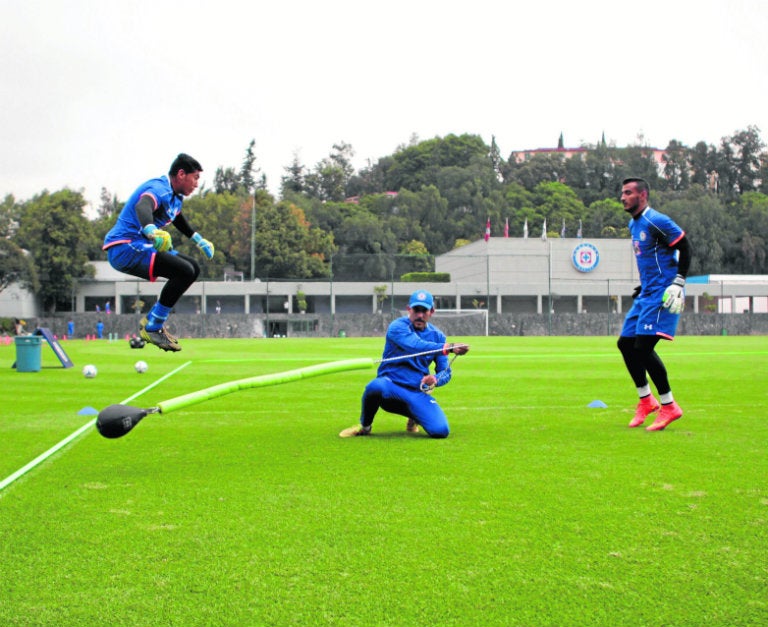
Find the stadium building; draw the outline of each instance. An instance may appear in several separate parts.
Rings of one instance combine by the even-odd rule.
[[[460,321],[475,334],[574,334],[616,333],[622,315],[631,306],[631,294],[639,279],[628,239],[534,238],[488,237],[435,257],[435,272],[448,282],[410,283],[393,276],[381,281],[296,280],[266,280],[246,281],[241,273],[227,272],[220,281],[196,281],[177,304],[175,320],[187,327],[187,336],[211,335],[269,337],[276,335],[325,336],[346,333],[363,335],[383,333],[387,321],[405,311],[409,294],[417,287],[430,290],[436,298],[436,322],[444,327]],[[162,289],[162,279],[152,284],[115,271],[107,262],[95,262],[96,277],[78,281],[73,291],[71,310],[78,316],[108,315],[117,336],[135,329],[135,315],[146,313]],[[711,275],[690,278],[686,287],[687,302],[683,320],[698,314],[710,314],[701,329],[724,332],[727,326],[711,314],[765,314],[768,310],[768,277]],[[41,317],[33,296],[15,288],[0,293],[0,315],[32,318]],[[753,324],[766,324],[761,315],[744,330],[734,327],[733,333],[753,332]],[[53,317],[70,317],[69,311]],[[53,319],[46,326],[57,327]]]

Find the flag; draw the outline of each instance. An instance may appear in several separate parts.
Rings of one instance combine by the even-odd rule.
[[[542,241],[546,241],[547,239],[546,220],[546,218],[543,223],[542,232],[541,237]]]
[[[582,220],[579,220],[579,227],[577,233],[577,238],[581,239],[583,237],[582,226]]]
[[[566,236],[566,230],[565,219],[563,218],[561,230],[560,235],[561,238],[565,238]]]
[[[504,237],[507,238],[509,237],[509,225],[508,218],[506,218],[504,230]]]
[[[484,238],[486,242],[489,240],[491,233],[491,227],[490,218],[488,218],[486,224],[485,234]]]
[[[528,237],[528,222],[526,217],[524,224],[523,231],[523,235],[524,239],[527,239]]]

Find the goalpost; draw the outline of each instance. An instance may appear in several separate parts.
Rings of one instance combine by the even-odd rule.
[[[431,321],[447,335],[461,335],[470,336],[489,335],[489,318],[487,309],[436,309],[432,317]]]

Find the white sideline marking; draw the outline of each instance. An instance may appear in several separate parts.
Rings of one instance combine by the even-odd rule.
[[[0,482],[0,491],[47,459],[56,452],[94,425],[97,419],[93,419],[27,464]],[[120,402],[121,405],[127,403],[155,387],[193,362],[188,361],[177,368],[126,399]]]

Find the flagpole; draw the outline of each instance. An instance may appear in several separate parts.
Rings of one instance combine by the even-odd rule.
[[[255,191],[252,199],[251,218],[250,250],[250,275],[251,281],[255,281],[255,240],[256,218],[256,206]]]
[[[548,247],[548,335],[552,335],[552,290],[551,286],[552,282],[552,265],[551,242],[547,241]]]

